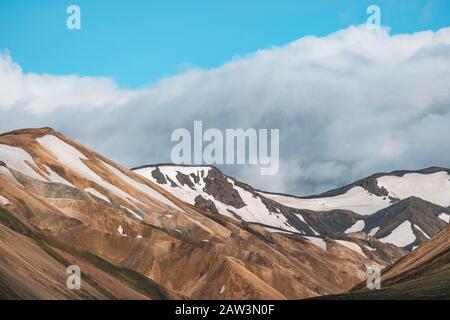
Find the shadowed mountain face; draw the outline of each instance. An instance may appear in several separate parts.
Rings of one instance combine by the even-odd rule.
[[[357,222],[361,216],[343,208],[331,212],[337,217],[318,219],[312,210],[301,210],[283,205],[209,167],[197,172],[152,173],[150,179],[126,169],[57,132],[47,128],[21,130],[0,135],[0,298],[17,299],[29,298],[54,299],[297,299],[347,291],[365,278],[367,265],[387,266],[405,254],[396,246],[356,235],[349,238],[344,229]],[[79,266],[82,273],[82,290],[68,290],[66,268],[71,265]],[[180,187],[180,193],[169,191],[166,186]],[[345,218],[345,226],[339,225],[339,213]]]
[[[264,226],[274,232],[285,232],[313,236],[346,239],[357,237],[367,239],[371,237],[410,251],[435,235],[449,223],[450,215],[450,179],[449,170],[437,167],[416,171],[397,171],[390,173],[379,173],[339,189],[333,190],[320,195],[303,198],[259,191],[222,173],[214,167],[204,166],[197,167],[172,165],[157,165],[137,168],[134,171],[154,182],[172,194],[193,206],[239,220]]]
[[[442,217],[450,216],[450,210],[415,197],[411,197],[400,201],[385,209],[379,211],[365,219],[365,224],[364,231],[368,232],[377,228],[374,236],[380,239],[388,239],[392,233],[403,225],[408,224],[409,230],[399,234],[397,241],[402,241],[402,237],[405,238],[409,235],[411,240],[402,242],[404,248],[408,250],[418,247],[423,243],[435,235],[441,230],[445,228],[448,224]],[[392,241],[396,241],[394,238]]]
[[[381,279],[381,289],[369,291],[365,287],[365,283],[360,284],[347,294],[323,297],[325,299],[430,299],[450,299],[450,226],[447,226],[434,237],[412,252],[408,254],[392,265],[388,267],[383,271]]]

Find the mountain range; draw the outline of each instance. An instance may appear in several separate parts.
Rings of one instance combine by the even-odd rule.
[[[365,282],[360,283],[347,293],[338,295],[326,296],[319,297],[319,299],[344,299],[348,300],[357,299],[365,299],[370,300],[381,299],[385,300],[400,299],[450,299],[450,249],[449,245],[450,239],[450,226],[447,226],[433,238],[392,265],[384,269],[380,279],[383,286],[380,290],[368,290],[365,286]]]
[[[344,187],[315,196],[299,197],[261,191],[224,174],[213,166],[150,165],[129,170],[50,128],[17,130],[0,135],[0,299],[298,299],[341,294],[353,289],[352,295],[367,277],[367,266],[375,265],[386,270],[383,275],[400,283],[415,271],[407,269],[424,256],[435,256],[433,241],[439,242],[448,265],[448,231],[450,216],[450,173],[448,169],[435,167],[417,171],[399,171],[375,174]],[[70,290],[66,287],[67,269],[71,264],[79,266],[82,273],[82,286],[80,290]]]
[[[271,193],[258,190],[223,174],[216,167],[198,167],[167,165],[155,165],[132,169],[137,173],[154,182],[172,194],[195,207],[263,226],[270,231],[322,237],[348,238],[362,232],[384,243],[390,243],[409,251],[417,247],[435,235],[450,222],[450,170],[435,167],[417,171],[398,171],[387,173],[379,173],[363,179],[344,187],[321,194],[302,198],[289,195]]]

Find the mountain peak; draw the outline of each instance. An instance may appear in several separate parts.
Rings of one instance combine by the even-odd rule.
[[[117,164],[50,128],[16,130],[0,137],[0,233],[4,239],[0,244],[0,251],[6,252],[5,259],[0,259],[0,279],[6,279],[5,287],[26,289],[30,294],[24,298],[70,297],[76,299],[78,291],[65,292],[67,264],[76,264],[101,287],[107,288],[101,292],[87,283],[83,290],[83,297],[104,298],[103,293],[115,298],[173,298],[184,296],[195,299],[298,299],[348,289],[365,275],[365,265],[375,263],[385,266],[403,254],[403,250],[390,251],[383,245],[373,252],[349,239],[340,242],[326,239],[313,231],[307,217],[297,216],[291,210],[267,199],[252,189],[225,175],[213,166],[183,166],[167,165],[140,169],[151,175],[147,179]],[[37,269],[47,277],[34,277]],[[148,269],[161,270],[149,276]],[[330,268],[337,271],[329,278]],[[211,212],[215,205],[220,214]],[[48,251],[56,244],[57,251]],[[166,190],[179,191],[176,195]],[[314,263],[314,270],[308,267]]]
[[[34,136],[47,135],[45,134],[57,135],[61,135],[61,133],[50,127],[43,127],[39,128],[27,128],[16,130],[14,130],[0,134],[0,136],[17,135],[25,135],[30,134]]]
[[[20,241],[27,241],[31,253],[34,239],[54,237],[56,243],[64,244],[65,255],[78,254],[71,246],[82,248],[120,268],[131,268],[136,272],[146,275],[150,267],[162,271],[151,278],[164,286],[160,290],[196,298],[257,299],[299,298],[342,291],[363,279],[366,274],[365,265],[376,263],[384,267],[404,254],[404,234],[415,239],[407,243],[408,248],[418,245],[447,225],[449,211],[437,206],[436,210],[422,198],[421,193],[432,198],[439,192],[438,202],[447,199],[448,178],[443,172],[414,183],[395,178],[386,182],[385,194],[398,194],[399,203],[410,205],[407,211],[386,210],[385,214],[375,213],[377,208],[394,207],[389,196],[376,196],[359,185],[343,196],[309,199],[297,199],[270,196],[224,174],[213,165],[196,166],[167,164],[144,166],[132,172],[50,128],[31,128],[9,132],[0,136],[0,210],[8,221],[21,220],[25,227],[7,230],[11,224],[0,224],[0,233],[23,232],[34,236],[29,238],[14,236],[6,244],[12,254],[20,251]],[[65,276],[66,269],[57,260],[44,256]],[[35,255],[28,255],[26,265],[42,265]],[[304,271],[301,278],[294,276],[301,270],[307,270],[314,263],[314,271]],[[105,264],[94,259],[93,271]],[[422,206],[434,212],[422,213]],[[336,272],[330,277],[330,264]],[[10,287],[28,284],[20,281]],[[48,281],[38,285],[47,289]],[[204,261],[212,262],[210,267],[204,266]],[[374,236],[365,238],[361,231]],[[267,267],[271,268],[271,275],[266,274]],[[375,188],[374,180],[367,187]],[[425,221],[421,216],[431,217]],[[221,290],[226,282],[226,291]],[[192,282],[196,287],[193,293]],[[346,234],[352,232],[353,238]]]
[[[165,163],[158,163],[154,164],[151,164],[143,165],[131,168],[130,170],[134,171],[135,170],[150,168],[165,167],[169,167],[194,168],[204,168],[206,167],[217,170],[217,171],[222,172],[215,165],[201,164],[185,164]]]

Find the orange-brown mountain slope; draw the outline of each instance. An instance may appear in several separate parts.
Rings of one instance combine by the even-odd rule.
[[[350,239],[342,240],[271,232],[260,226],[191,206],[145,178],[86,148],[82,145],[49,128],[20,130],[0,135],[0,298],[19,299],[27,298],[54,299],[296,299],[343,292],[351,288],[366,277],[366,266],[374,264],[385,267],[403,255],[403,250],[375,239]],[[66,268],[72,264],[80,266],[82,274],[82,290],[69,290],[66,286],[67,277]]]

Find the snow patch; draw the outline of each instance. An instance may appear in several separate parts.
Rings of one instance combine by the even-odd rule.
[[[221,296],[225,291],[226,287],[227,286],[223,285],[220,291]]]
[[[349,233],[358,232],[363,230],[365,226],[365,224],[364,220],[358,220],[357,222],[343,232],[347,234]]]
[[[448,223],[450,223],[450,215],[446,213],[442,213],[437,217],[440,219]]]
[[[315,245],[323,249],[323,250],[327,250],[327,246],[325,241],[324,240],[320,238],[307,236],[302,236],[305,238]]]
[[[318,232],[309,225],[301,214],[294,214],[303,222],[313,231],[314,235],[321,235]]]
[[[414,227],[420,231],[420,233],[421,231],[423,235],[428,239],[430,239],[430,238],[419,226],[414,224]]]
[[[75,187],[72,184],[63,178],[57,173],[44,164],[47,173],[43,170],[42,175],[35,171],[28,163],[32,164],[33,166],[37,166],[30,154],[29,154],[24,150],[20,148],[2,144],[0,147],[0,158],[8,167],[17,171],[27,176],[43,182],[47,182],[60,183],[71,187]],[[17,182],[15,178],[8,169],[2,166],[0,168],[0,172],[13,179],[13,181]]]
[[[274,233],[289,234],[294,234],[293,232],[281,230],[279,229],[267,227],[265,227],[263,228],[270,232]]]
[[[111,201],[107,197],[96,190],[92,188],[87,188],[83,191],[85,191],[100,199],[101,199],[109,203],[111,203]]]
[[[371,230],[368,235],[373,237],[377,233],[380,228],[381,227],[375,227],[372,229]]]
[[[251,193],[235,185],[233,180],[229,179],[228,180],[238,192],[240,196],[246,205],[242,208],[238,209],[233,209],[244,221],[258,223],[283,229],[289,231],[298,232],[298,230],[293,227],[287,222],[287,218],[281,214],[271,214],[258,195],[256,197]]]
[[[291,226],[284,215],[271,213],[264,204],[258,194],[255,196],[251,193],[235,185],[234,180],[228,178],[228,182],[231,183],[246,205],[242,208],[238,209],[227,205],[217,200],[212,196],[204,191],[205,185],[204,179],[208,174],[211,169],[210,167],[191,167],[166,165],[158,167],[161,173],[168,179],[172,180],[177,186],[172,187],[171,183],[160,184],[160,186],[178,198],[192,205],[195,205],[195,198],[199,195],[205,199],[213,202],[220,214],[236,219],[235,216],[227,210],[231,210],[243,220],[250,223],[257,223],[298,233],[298,230]],[[135,172],[142,175],[153,182],[157,183],[156,179],[152,177],[152,173],[157,167],[148,167],[135,170]],[[193,189],[187,185],[181,185],[176,178],[178,172],[188,176],[191,180],[193,184]],[[194,175],[199,178],[197,184],[190,175]],[[281,232],[276,229],[266,229],[272,232]]]
[[[47,176],[50,182],[56,183],[60,183],[66,185],[70,187],[75,187],[75,186],[62,177],[57,173],[51,169],[47,166],[44,165],[44,166],[48,172]]]
[[[331,197],[304,199],[288,196],[263,193],[264,196],[287,206],[299,209],[306,209],[314,211],[327,211],[337,209],[349,210],[362,215],[369,215],[374,213],[391,205],[389,197],[379,197],[370,193],[359,185],[350,189],[344,194]]]
[[[193,205],[195,204],[195,199],[200,193],[204,198],[209,199],[209,198],[205,196],[207,194],[202,190],[205,186],[201,173],[203,171],[205,176],[207,175],[210,169],[209,167],[194,167],[172,166],[160,166],[159,168],[161,172],[166,178],[172,180],[176,185],[174,188],[169,181],[165,184],[159,184],[164,189],[183,201]],[[183,174],[188,175],[192,174],[199,177],[200,181],[196,185],[193,181],[195,188],[193,191],[188,185],[181,186],[178,181],[176,177],[179,172]],[[146,167],[148,168],[138,169],[134,171],[139,174],[157,184],[158,184],[157,179],[153,178],[152,173],[157,168],[153,167]]]
[[[112,166],[102,161],[100,162],[106,167],[127,184],[147,195],[169,206],[178,210],[184,211],[178,207],[172,202],[162,195],[147,185],[139,182],[131,178],[123,173],[119,170]]]
[[[88,167],[82,160],[89,160],[85,155],[70,145],[58,138],[52,135],[47,135],[36,139],[37,142],[57,157],[58,161],[77,173],[84,178],[94,182],[112,193],[128,202],[134,206],[136,206],[130,200],[140,203],[140,201],[134,198],[119,188],[109,183]]]
[[[450,204],[450,177],[448,173],[444,171],[429,174],[409,173],[400,177],[387,175],[377,179],[378,185],[385,188],[389,192],[389,196],[401,199],[405,199],[412,196],[418,197],[422,199],[447,208]]]
[[[350,249],[363,256],[367,258],[367,257],[363,251],[362,250],[360,246],[355,243],[347,241],[341,240],[334,240],[338,243]]]
[[[19,183],[9,170],[5,167],[4,166],[0,166],[0,174],[2,174],[10,179],[15,183],[20,186],[23,187],[23,185]]]
[[[405,247],[409,245],[415,241],[416,237],[413,232],[411,222],[407,221],[405,221],[398,226],[387,236],[383,238],[379,239],[379,241],[386,243],[390,243],[395,245],[399,247]]]
[[[373,248],[367,245],[364,245],[365,248],[370,251],[375,251],[378,249],[374,248]]]
[[[6,198],[0,195],[0,205],[5,205],[10,204],[10,201]]]
[[[124,233],[124,230],[122,226],[120,224],[117,230],[121,235],[121,236],[126,237],[128,236]]]
[[[32,157],[24,150],[20,148],[7,145],[3,144],[0,144],[0,160],[4,162],[6,166],[15,170],[27,176],[32,178],[43,182],[47,182],[44,178],[25,162],[26,161],[31,164],[37,167],[37,166]]]

